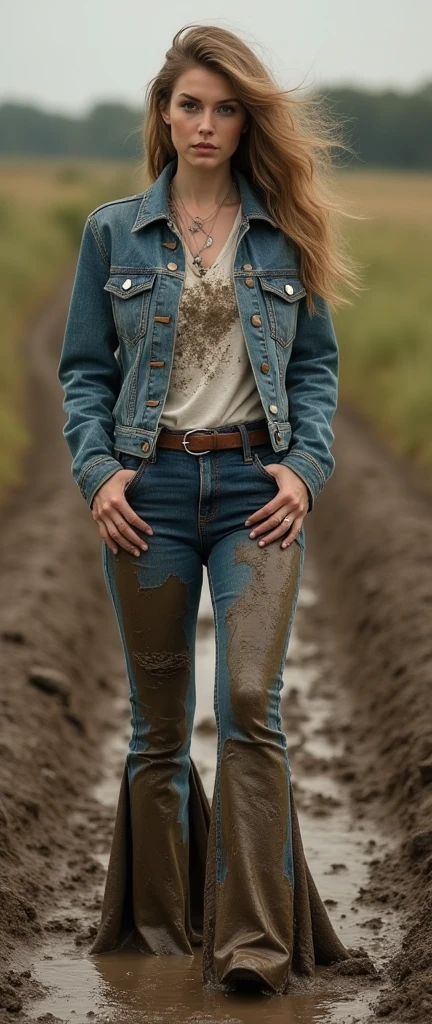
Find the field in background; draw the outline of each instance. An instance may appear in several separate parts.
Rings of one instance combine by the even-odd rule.
[[[22,455],[31,440],[26,426],[25,407],[25,354],[23,350],[27,330],[36,307],[50,292],[59,276],[74,264],[86,216],[91,209],[103,202],[140,190],[139,172],[128,164],[98,162],[5,160],[0,161],[0,322],[0,429],[2,440],[0,451],[0,503],[7,487],[21,481]]]
[[[339,178],[342,190],[350,200],[351,210],[367,219],[346,222],[354,253],[363,267],[363,290],[352,306],[335,314],[335,326],[341,349],[341,395],[363,412],[398,451],[426,470],[432,482],[432,351],[429,338],[432,313],[431,265],[432,261],[432,175],[366,171],[340,171]],[[35,306],[48,295],[59,275],[74,264],[86,213],[104,201],[139,191],[144,187],[140,169],[129,164],[79,161],[24,161],[4,160],[0,162],[0,257],[2,286],[0,300],[1,331],[0,340],[0,425],[3,443],[0,449],[0,496],[7,486],[20,481],[21,455],[30,441],[25,425],[25,362],[22,343]]]
[[[353,306],[337,313],[334,320],[341,349],[341,395],[368,417],[396,450],[425,471],[432,485],[432,349],[431,340],[432,304],[432,175],[364,171],[340,174],[342,190],[349,198],[351,211],[363,215],[366,220],[349,222],[349,234],[354,254],[363,266],[362,283],[365,290],[355,300]]]

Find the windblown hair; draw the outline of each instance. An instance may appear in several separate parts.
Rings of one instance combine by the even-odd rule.
[[[242,172],[279,227],[295,245],[299,257],[300,275],[307,292],[307,305],[311,313],[314,309],[314,292],[334,306],[351,302],[342,291],[344,285],[355,291],[359,290],[357,265],[348,251],[340,231],[340,215],[353,216],[344,209],[334,187],[333,150],[337,147],[351,152],[342,140],[338,126],[324,110],[322,100],[300,96],[297,89],[281,89],[256,54],[234,33],[216,26],[189,25],[176,32],[161,69],[148,85],[146,95],[146,115],[144,127],[145,172],[148,183],[155,181],[168,162],[176,156],[169,127],[162,118],[160,108],[169,102],[177,78],[184,72],[197,65],[227,76],[248,115],[248,129],[241,135],[237,149],[231,159],[231,165]]]

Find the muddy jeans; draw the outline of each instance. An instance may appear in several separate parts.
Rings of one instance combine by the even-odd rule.
[[[254,970],[276,991],[285,991],[291,968],[310,974],[315,962],[326,963],[349,955],[334,933],[305,862],[292,793],[286,738],[281,726],[280,701],[284,666],[299,589],[304,555],[304,532],[284,551],[277,540],[260,549],[244,520],[277,494],[277,484],[264,467],[281,459],[269,442],[251,450],[246,426],[241,424],[242,447],[196,455],[157,447],[149,461],[121,454],[123,467],[139,469],[125,490],[129,503],[154,529],[147,550],[136,557],[119,548],[117,556],[103,544],[104,577],[115,608],[128,672],[132,718],[132,734],[121,788],[100,928],[91,952],[99,952],[131,942],[149,954],[193,955],[193,945],[203,944],[203,980],[226,981],[235,967]],[[195,642],[204,564],[207,568],[216,628],[216,672],[214,705],[218,735],[216,781],[210,812],[190,751],[195,704]]]

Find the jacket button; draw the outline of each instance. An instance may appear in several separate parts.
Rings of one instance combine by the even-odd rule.
[[[132,283],[130,279],[128,279],[123,282],[122,287],[125,290],[129,290],[132,284]]]
[[[253,266],[249,263],[247,263],[243,265],[243,269],[249,271],[253,269]]]
[[[254,279],[252,278],[245,278],[245,282],[244,280],[245,285],[251,288],[252,287],[254,287]]]
[[[142,450],[144,451],[148,451],[149,447],[150,447],[148,442],[144,442],[141,446]]]
[[[269,411],[272,413],[276,414],[278,412],[278,408],[276,405],[272,404],[269,407]]]
[[[292,285],[288,284],[285,285],[285,290],[288,294],[292,295],[294,293],[294,289]]]
[[[270,369],[270,364],[266,362],[263,362],[260,367],[261,371],[264,373],[268,373]]]
[[[252,325],[258,327],[262,325],[262,321],[260,316],[258,315],[254,315],[251,317],[251,321]]]
[[[168,262],[167,267],[169,270],[174,271],[178,268],[178,267],[177,263],[173,262]]]

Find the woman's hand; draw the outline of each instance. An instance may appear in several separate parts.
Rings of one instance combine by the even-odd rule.
[[[281,547],[285,548],[292,543],[299,532],[308,509],[309,500],[307,488],[302,479],[293,471],[286,466],[278,464],[265,465],[266,471],[274,477],[279,487],[279,492],[273,499],[250,516],[245,522],[246,526],[252,525],[253,529],[249,536],[253,540],[256,536],[266,534],[264,538],[258,541],[260,547],[282,537],[289,529],[289,538],[282,542]],[[288,515],[288,521],[283,518]]]
[[[149,534],[153,534],[152,528],[136,514],[128,503],[124,493],[127,482],[134,477],[136,471],[128,469],[118,471],[104,484],[99,488],[94,497],[91,507],[92,515],[98,526],[100,535],[107,545],[116,554],[118,550],[118,545],[137,556],[143,551],[149,549],[147,543],[141,539],[132,527],[136,527]]]

